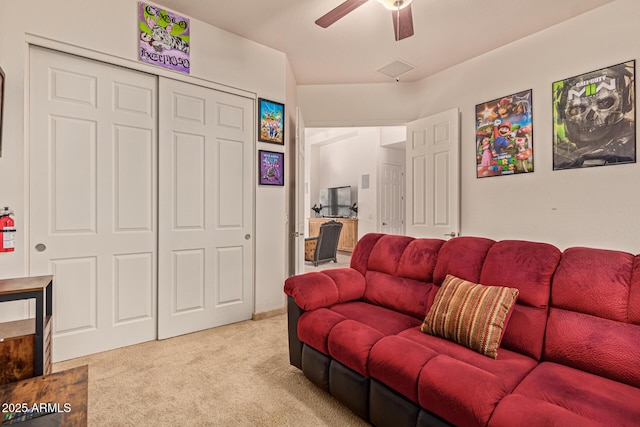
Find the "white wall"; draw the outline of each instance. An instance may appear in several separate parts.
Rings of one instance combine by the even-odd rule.
[[[61,1],[39,0],[0,0],[0,63],[6,74],[2,157],[0,159],[0,205],[12,207],[15,211],[17,229],[16,252],[8,254],[0,254],[0,277],[12,277],[28,275],[28,150],[26,89],[28,85],[28,41],[58,47],[62,50],[80,54],[157,74],[192,82],[212,82],[275,101],[284,102],[291,79],[284,54],[213,27],[195,19],[191,18],[191,78],[137,62],[138,27],[137,22],[137,0],[69,0]],[[255,273],[256,289],[256,312],[283,307],[284,303],[282,288],[284,277],[284,248],[285,232],[284,209],[286,198],[285,189],[256,187]],[[271,149],[278,146],[268,144]]]
[[[640,13],[640,3],[636,0],[618,0],[597,9],[486,54],[413,84],[405,83],[407,90],[393,90],[399,84],[391,83],[385,89],[376,84],[370,92],[365,85],[343,85],[326,88],[303,86],[298,87],[298,102],[307,112],[307,121],[318,126],[332,126],[338,122],[350,121],[352,125],[371,125],[371,119],[387,116],[392,120],[408,121],[458,107],[461,113],[461,234],[484,236],[496,239],[514,238],[550,242],[562,248],[579,245],[618,249],[640,254],[640,227],[636,226],[640,213],[640,163],[633,164],[560,171],[552,171],[552,130],[551,85],[555,81],[640,57],[640,27],[636,24]],[[535,173],[478,180],[475,174],[475,105],[526,89],[533,89],[533,112]],[[312,109],[307,106],[327,106],[337,91],[342,95],[331,109]]]

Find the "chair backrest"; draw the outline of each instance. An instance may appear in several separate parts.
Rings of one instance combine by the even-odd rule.
[[[343,226],[342,223],[333,220],[323,223],[320,227],[316,249],[315,258],[317,260],[322,260],[332,258],[336,256],[337,248],[341,231]]]

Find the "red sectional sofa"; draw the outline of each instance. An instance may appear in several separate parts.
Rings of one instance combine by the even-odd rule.
[[[351,267],[297,275],[286,280],[284,289],[288,297],[289,354],[291,364],[301,369],[306,377],[374,425],[387,426],[446,425],[469,426],[640,426],[640,256],[618,251],[576,247],[561,251],[550,244],[512,240],[498,241],[474,237],[458,237],[447,241],[372,233],[361,238],[352,254]],[[421,332],[422,324],[447,274],[478,284],[518,288],[518,297],[507,320],[496,360],[450,340]]]

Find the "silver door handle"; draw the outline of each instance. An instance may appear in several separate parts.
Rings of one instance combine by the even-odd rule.
[[[35,245],[35,250],[39,252],[44,252],[46,249],[46,245],[41,243]]]
[[[444,236],[449,237],[456,237],[457,233],[456,235],[456,232],[449,232],[451,233],[444,234]]]

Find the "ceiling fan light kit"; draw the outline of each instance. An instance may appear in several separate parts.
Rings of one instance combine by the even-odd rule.
[[[410,6],[413,0],[376,0],[387,9],[391,10],[392,14],[394,29],[394,34],[396,41],[404,39],[414,34],[412,13]],[[347,0],[342,3],[314,22],[321,27],[326,28],[357,8],[369,0]]]
[[[376,0],[380,3],[386,8],[390,10],[399,10],[404,8],[408,6],[414,0]]]

